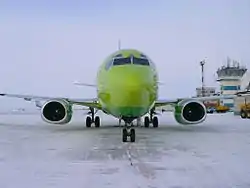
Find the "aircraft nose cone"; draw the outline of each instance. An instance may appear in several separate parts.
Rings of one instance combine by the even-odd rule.
[[[154,90],[154,82],[152,70],[146,66],[139,66],[129,65],[127,66],[121,66],[113,67],[108,73],[108,80],[106,83],[106,87],[109,94],[109,99],[110,103],[116,106],[131,107],[146,106],[151,103]]]
[[[146,79],[141,76],[137,75],[131,75],[125,78],[121,81],[117,81],[120,82],[120,85],[123,85],[128,91],[133,93],[140,89],[140,87],[144,87],[148,84],[147,83]]]
[[[131,75],[124,76],[124,77],[117,80],[115,85],[116,85],[113,98],[117,103],[118,105],[127,106],[141,106],[147,104],[149,100],[150,96],[149,87],[150,89],[150,84],[142,75],[134,74],[129,74]]]
[[[126,86],[118,87],[116,93],[114,93],[113,99],[115,99],[117,105],[126,106],[140,106],[144,104],[147,104],[147,102],[149,98],[149,94],[145,88],[145,87],[137,85],[128,85]]]
[[[140,116],[146,113],[154,101],[156,96],[155,81],[155,77],[150,67],[144,66],[128,65],[126,66],[122,66],[112,67],[107,73],[106,77],[106,81],[103,81],[103,85],[99,84],[103,87],[103,93],[101,93],[103,104],[108,110],[117,116],[126,116],[135,117]]]
[[[151,83],[152,81],[151,74],[149,72],[142,69],[142,70],[135,68],[136,69],[132,69],[129,71],[125,71],[120,73],[118,77],[117,75],[117,80],[116,80],[119,84],[123,85],[129,89],[134,90],[138,87],[144,86]]]

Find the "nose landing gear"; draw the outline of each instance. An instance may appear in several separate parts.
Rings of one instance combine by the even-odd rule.
[[[136,135],[135,134],[135,129],[133,128],[131,128],[132,123],[129,124],[129,127],[127,123],[125,123],[125,128],[123,128],[122,133],[122,140],[123,142],[127,142],[128,138],[129,137],[130,137],[130,141],[133,142],[135,142]]]

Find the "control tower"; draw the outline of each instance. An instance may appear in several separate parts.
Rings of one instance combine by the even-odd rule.
[[[227,66],[223,66],[217,70],[217,80],[220,84],[220,89],[221,95],[234,94],[241,90],[240,85],[241,87],[241,80],[244,74],[246,73],[247,69],[246,67],[240,66],[239,62],[234,60],[232,60],[229,58],[227,58]],[[234,101],[230,99],[225,99],[219,102],[223,105],[227,106],[231,108],[234,106]]]

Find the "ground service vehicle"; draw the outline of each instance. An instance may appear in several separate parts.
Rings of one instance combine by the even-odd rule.
[[[246,118],[250,119],[250,91],[243,91],[245,92],[241,92],[237,93],[237,96],[243,98],[243,102],[244,100],[243,104],[240,104],[240,114],[241,118],[246,119]]]

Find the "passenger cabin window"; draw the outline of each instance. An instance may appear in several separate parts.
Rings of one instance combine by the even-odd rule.
[[[131,63],[131,58],[130,57],[128,58],[118,58],[114,59],[113,64],[113,66],[120,65],[132,64]]]
[[[139,58],[133,57],[133,64],[139,65],[150,66],[149,60],[146,58]]]

